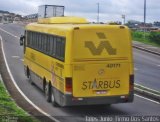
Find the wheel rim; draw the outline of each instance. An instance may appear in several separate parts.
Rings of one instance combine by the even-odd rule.
[[[28,79],[29,83],[33,85],[34,84],[31,78],[31,75],[29,75]]]
[[[53,104],[55,101],[54,95],[52,90],[52,93],[51,98]]]
[[[47,86],[49,85],[46,85],[45,88],[45,93],[46,99],[48,96],[48,87]]]
[[[30,74],[28,78],[30,84],[31,83],[32,83]]]

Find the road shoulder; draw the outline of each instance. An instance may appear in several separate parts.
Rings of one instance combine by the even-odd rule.
[[[19,106],[23,109],[29,114],[37,118],[42,121],[51,121],[51,119],[46,116],[45,116],[35,108],[28,102],[26,100],[20,93],[15,86],[10,76],[5,63],[2,50],[2,40],[0,40],[0,60],[1,58],[0,63],[0,72],[2,76],[3,81],[9,93],[17,104]]]

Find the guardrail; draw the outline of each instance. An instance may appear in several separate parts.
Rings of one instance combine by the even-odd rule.
[[[134,89],[136,94],[137,93],[148,98],[158,101],[160,104],[160,92],[149,88],[143,86],[138,84],[134,84]],[[154,52],[156,51],[151,50],[138,46],[133,45],[134,48],[144,51],[154,54],[160,56],[160,53],[158,52]]]
[[[154,100],[159,102],[160,104],[160,92],[149,88],[143,86],[138,84],[134,84],[134,88],[135,92],[146,97]]]
[[[154,54],[160,56],[160,53],[158,52],[153,51],[142,47],[133,45],[134,48],[144,51]]]

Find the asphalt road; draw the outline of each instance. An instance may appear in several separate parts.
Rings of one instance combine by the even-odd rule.
[[[153,54],[135,49],[134,50],[134,60],[135,64],[134,62],[135,68],[135,82],[142,85],[155,90],[160,91],[160,56],[155,55]]]
[[[23,48],[19,46],[19,41],[17,37],[19,37],[22,33],[23,35],[23,27],[15,24],[9,24],[1,25],[0,23],[0,28],[2,28],[7,31],[13,34],[14,35],[11,35],[7,33],[0,30],[0,35],[1,35],[3,39],[4,49],[7,61],[12,74],[15,80],[19,87],[28,98],[35,104],[44,111],[57,119],[61,121],[85,121],[85,116],[97,116],[118,115],[144,115],[142,116],[149,115],[160,115],[160,105],[145,99],[135,96],[135,99],[133,103],[119,104],[112,105],[111,107],[103,106],[82,106],[72,107],[58,108],[54,107],[49,103],[46,102],[44,95],[36,86],[29,84],[27,79],[24,75],[23,66]],[[138,81],[137,83],[143,84],[152,88],[159,90],[158,87],[160,85],[159,81],[160,77],[160,66],[159,68],[160,62],[160,57],[140,51],[134,49],[135,69],[136,81]]]

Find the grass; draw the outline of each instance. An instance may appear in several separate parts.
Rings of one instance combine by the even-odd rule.
[[[152,45],[158,47],[160,47],[160,44],[156,42],[155,41],[150,39],[150,37],[151,33],[149,32],[145,32],[145,36],[144,37],[144,32],[136,31],[132,31],[132,38],[134,41],[138,41],[146,44]]]
[[[17,106],[13,99],[11,97],[6,90],[2,82],[0,80],[0,121],[12,121],[16,120],[14,121],[27,122],[37,122],[39,121],[34,118],[30,116],[29,117],[29,113],[28,115],[24,110]]]

